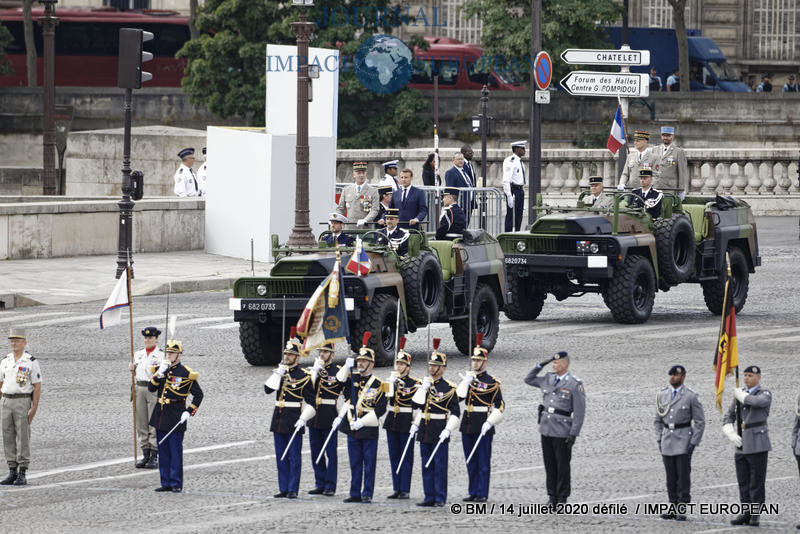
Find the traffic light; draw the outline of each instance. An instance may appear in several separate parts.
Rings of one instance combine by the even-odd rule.
[[[143,51],[143,42],[153,40],[154,34],[140,29],[121,28],[119,37],[118,88],[139,89],[142,83],[152,79],[152,74],[142,71],[142,63],[153,59],[153,53]]]

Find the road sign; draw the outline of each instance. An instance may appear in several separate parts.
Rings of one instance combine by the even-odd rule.
[[[577,96],[638,97],[649,97],[649,75],[645,73],[614,73],[583,71],[572,71],[560,81],[561,85],[569,94]]]
[[[542,51],[537,54],[534,63],[534,77],[537,85],[540,90],[546,90],[551,82],[552,76],[552,61],[550,56],[546,51]]]
[[[562,60],[569,64],[598,65],[650,65],[650,50],[616,50],[612,49],[606,50],[584,49],[567,49],[562,52],[561,56]]]
[[[540,104],[550,104],[550,90],[535,90],[535,103]]]

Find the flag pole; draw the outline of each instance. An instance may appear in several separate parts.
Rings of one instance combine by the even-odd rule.
[[[130,269],[130,250],[128,250],[128,261],[126,265],[127,291],[128,298],[129,318],[130,344],[130,355],[131,363],[134,364],[134,351],[133,328],[133,316]],[[133,414],[133,444],[134,454],[133,459],[135,464],[136,462],[138,453],[137,446],[136,406],[135,385],[135,366],[131,373],[131,391]]]

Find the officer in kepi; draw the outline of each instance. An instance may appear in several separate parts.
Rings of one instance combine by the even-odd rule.
[[[503,165],[503,173],[502,184],[506,199],[507,207],[505,222],[505,232],[519,231],[521,227],[524,209],[524,187],[526,184],[526,178],[524,166],[521,158],[525,155],[526,141],[519,141],[511,143],[512,155],[505,158]]]
[[[42,386],[42,379],[39,361],[25,350],[27,343],[26,331],[22,328],[11,328],[8,337],[12,351],[0,363],[0,391],[2,395],[0,402],[0,417],[2,421],[3,442],[5,457],[10,473],[0,484],[22,486],[27,484],[26,474],[30,463],[30,437],[31,425],[38,409]]]
[[[632,193],[638,196],[642,199],[646,211],[654,218],[661,218],[663,193],[653,187],[653,171],[649,168],[641,168],[639,174],[641,187],[633,189]]]
[[[177,340],[167,340],[166,355],[147,387],[152,392],[156,392],[158,404],[151,415],[150,424],[155,428],[158,445],[159,466],[161,485],[155,492],[181,492],[183,488],[183,442],[188,419],[196,413],[203,399],[203,392],[198,382],[198,373],[183,365],[180,361],[183,353],[182,343]],[[192,398],[191,403],[187,404],[189,394]]]
[[[273,497],[295,499],[297,496],[301,472],[301,458],[302,436],[306,423],[315,416],[314,390],[310,372],[298,365],[301,355],[301,344],[296,338],[296,327],[292,326],[289,339],[286,343],[283,354],[283,360],[264,384],[264,390],[267,395],[275,393],[275,402],[270,429],[273,434],[278,476],[279,492]]]
[[[308,421],[309,440],[315,478],[315,486],[308,494],[331,496],[335,494],[337,479],[337,433],[332,427],[337,415],[337,400],[341,394],[342,384],[336,380],[336,374],[340,367],[333,363],[335,345],[327,341],[318,351],[318,356],[311,370],[311,378],[314,395],[314,403],[316,410],[314,417]],[[320,455],[323,445],[330,434],[331,437],[325,447],[324,453]]]
[[[182,162],[174,176],[174,194],[180,197],[200,196],[200,185],[192,168],[195,161],[195,148],[185,148],[178,153],[178,156]]]
[[[343,225],[348,222],[348,219],[344,216],[337,212],[332,212],[329,217],[330,231],[323,239],[324,242],[331,246],[353,246],[355,240],[351,237],[343,232]]]
[[[460,400],[465,401],[464,413],[461,420],[462,443],[467,467],[469,483],[468,495],[463,501],[485,502],[488,498],[490,478],[492,444],[495,428],[502,420],[505,407],[500,387],[500,382],[485,371],[488,365],[488,350],[482,346],[483,334],[479,333],[476,336],[476,343],[471,360],[471,370],[466,373],[456,390]]]
[[[453,187],[446,188],[442,197],[442,202],[443,206],[436,234],[436,240],[448,239],[452,240],[462,235],[466,227],[466,221],[464,212],[457,203],[460,189]]]
[[[408,254],[408,240],[410,235],[409,231],[398,226],[399,222],[399,208],[388,208],[385,215],[386,226],[378,231],[380,243],[387,244],[401,256]]]
[[[757,366],[749,366],[744,371],[744,387],[734,389],[734,399],[723,420],[723,432],[735,446],[734,460],[741,504],[761,504],[765,503],[765,486],[768,457],[768,453],[771,449],[767,423],[772,399],[771,392],[760,385],[761,377],[761,369]],[[741,525],[760,526],[760,514],[745,513],[732,520],[731,525]]]
[[[136,409],[135,413],[138,444],[143,453],[143,458],[135,464],[136,468],[154,469],[158,467],[158,455],[155,429],[151,426],[149,422],[158,400],[156,394],[148,389],[154,373],[164,361],[165,355],[158,347],[158,339],[161,333],[158,328],[151,326],[141,330],[144,341],[145,348],[136,352],[129,367],[135,375],[135,389]]]
[[[590,195],[582,197],[584,204],[589,205],[593,207],[607,209],[613,207],[614,203],[614,197],[604,192],[603,177],[601,176],[591,176],[588,178],[590,191]]]
[[[581,380],[568,372],[569,358],[567,352],[562,351],[535,366],[525,379],[526,384],[542,389],[543,400],[539,407],[539,426],[549,499],[549,504],[553,507],[561,503],[566,503],[571,491],[571,481],[570,467],[572,448],[583,424],[585,413],[585,391]],[[553,361],[553,372],[549,372],[542,376],[538,376],[542,368]]]
[[[690,477],[692,452],[701,440],[705,425],[705,419],[702,406],[697,393],[684,384],[686,369],[681,365],[674,365],[668,370],[669,385],[661,390],[657,397],[656,415],[654,421],[656,438],[666,471],[666,482],[669,500],[673,506],[691,502],[690,490],[691,486]],[[676,506],[667,513],[661,515],[662,519],[686,520],[685,508]]]

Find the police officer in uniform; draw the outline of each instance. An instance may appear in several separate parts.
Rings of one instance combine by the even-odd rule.
[[[543,403],[539,405],[539,426],[546,477],[546,482],[550,505],[554,506],[560,503],[566,503],[571,492],[570,473],[570,464],[573,446],[583,424],[585,412],[585,393],[582,381],[568,372],[569,362],[568,353],[563,351],[535,366],[525,379],[526,384],[542,389]],[[553,372],[548,372],[543,376],[538,376],[544,366],[553,361]]]
[[[436,232],[436,240],[449,239],[455,239],[455,235],[460,236],[464,231],[466,227],[466,221],[464,212],[457,203],[459,193],[459,189],[454,187],[449,187],[445,189],[442,199],[443,208],[440,216],[439,225]],[[453,234],[454,236],[448,237],[448,234]]]
[[[392,187],[393,192],[396,192],[400,187],[400,186],[397,180],[399,160],[391,160],[382,164],[385,174],[384,176],[378,184],[379,186],[388,185]]]
[[[662,207],[663,193],[652,186],[653,182],[653,173],[651,168],[642,168],[640,171],[640,179],[641,187],[633,189],[632,193],[643,199],[646,211],[654,218],[660,218],[662,213]]]
[[[351,475],[350,495],[343,501],[347,503],[371,503],[374,489],[380,417],[386,412],[388,385],[371,374],[375,363],[374,350],[367,346],[372,332],[364,332],[362,346],[356,359],[349,357],[336,375],[337,380],[344,385],[343,394],[348,404],[347,419],[341,428],[344,433],[348,435],[348,451]],[[350,371],[358,361],[356,371]]]
[[[495,428],[503,419],[504,404],[499,381],[486,372],[488,361],[488,351],[482,347],[483,335],[479,332],[476,336],[476,343],[471,360],[471,369],[463,378],[456,390],[460,400],[465,401],[464,413],[461,422],[462,442],[465,458],[468,459],[477,441],[478,445],[467,466],[469,484],[468,495],[463,501],[485,502],[488,498],[490,478],[492,444]]]
[[[425,377],[412,398],[413,405],[420,409],[408,433],[416,434],[420,449],[424,495],[424,500],[416,505],[426,507],[443,507],[447,499],[448,459],[449,439],[451,435],[459,426],[460,408],[455,384],[443,378],[446,367],[446,355],[438,350],[440,338],[433,338],[433,351],[429,359],[429,376]],[[436,453],[429,466],[425,468],[435,449]]]
[[[647,146],[650,136],[649,132],[642,130],[636,130],[634,136],[634,150],[630,150],[627,155],[624,167],[622,171],[617,189],[624,190],[627,185],[638,176],[639,170],[646,167],[652,169],[654,177],[658,179],[660,157],[652,148]]]
[[[763,504],[765,500],[765,487],[768,453],[771,449],[767,423],[772,399],[771,391],[760,386],[761,372],[759,366],[749,366],[744,371],[744,381],[745,387],[734,389],[734,399],[723,420],[723,432],[736,447],[734,459],[741,503]],[[760,514],[742,514],[731,521],[731,525],[741,525],[760,526]],[[740,409],[742,427],[738,428],[737,413]]]
[[[205,160],[200,168],[197,173],[198,186],[199,192],[199,196],[206,197],[207,181],[207,159]],[[202,147],[202,153],[205,159],[207,152],[207,147]]]
[[[301,472],[301,454],[303,426],[315,416],[315,395],[310,372],[299,366],[301,343],[295,339],[297,329],[293,326],[283,353],[283,360],[264,384],[264,390],[267,395],[275,393],[275,404],[270,429],[273,434],[278,474],[279,492],[273,497],[293,499],[297,497]],[[288,446],[286,456],[282,458]]]
[[[519,141],[511,143],[512,155],[505,158],[503,165],[503,175],[502,184],[507,203],[507,208],[505,220],[505,231],[507,232],[520,230],[522,222],[524,207],[524,187],[526,183],[526,177],[523,163],[521,158],[525,155],[526,145],[526,141]]]
[[[614,197],[602,191],[604,188],[602,176],[591,176],[588,178],[590,190],[590,195],[583,198],[583,203],[594,207],[607,209],[613,207],[614,203]]]
[[[134,354],[133,361],[128,367],[135,373],[135,385],[136,407],[135,417],[138,442],[143,454],[143,458],[135,464],[135,468],[144,468],[153,469],[158,467],[158,456],[155,430],[149,423],[153,411],[157,403],[157,396],[148,387],[154,373],[160,366],[165,358],[164,354],[157,346],[161,332],[158,328],[150,326],[140,331],[144,339],[145,348],[138,351]]]
[[[309,440],[315,478],[315,486],[308,494],[331,496],[335,494],[337,478],[337,432],[333,432],[323,455],[316,462],[324,443],[330,433],[337,415],[337,400],[341,394],[342,386],[336,379],[336,374],[341,367],[333,363],[335,345],[327,341],[318,351],[319,355],[311,369],[311,378],[314,395],[314,404],[316,411],[314,417],[308,421]]]
[[[198,196],[200,191],[200,187],[196,176],[192,168],[195,160],[194,152],[194,148],[185,148],[178,153],[178,155],[182,162],[174,176],[174,194],[180,197],[189,197]]]
[[[356,222],[358,226],[363,226],[368,222],[376,222],[379,209],[379,198],[377,189],[366,182],[367,162],[360,161],[353,163],[353,172],[355,183],[347,186],[342,190],[336,212],[342,215],[346,215],[349,220]]]
[[[690,490],[691,486],[690,476],[692,452],[701,440],[705,425],[703,409],[697,393],[684,385],[686,370],[682,365],[673,365],[668,372],[670,385],[662,389],[658,394],[654,427],[659,448],[666,471],[666,482],[669,500],[672,505],[691,502]],[[666,513],[661,515],[662,519],[686,520],[686,516],[679,508],[677,513]]]
[[[658,181],[658,185],[662,188],[679,189],[678,194],[683,201],[689,190],[690,178],[687,162],[683,148],[678,147],[674,142],[675,127],[669,126],[662,126],[661,133],[662,144],[652,148],[659,157],[658,166],[660,175]]]
[[[377,187],[379,201],[378,208],[378,213],[375,218],[375,222],[379,225],[383,226],[386,224],[385,219],[386,212],[390,207],[392,195],[392,188],[388,185]]]
[[[26,475],[30,460],[30,426],[38,409],[41,392],[42,379],[39,361],[25,350],[27,343],[26,331],[22,328],[11,328],[8,337],[12,351],[0,363],[0,391],[3,395],[0,399],[0,418],[2,422],[2,429],[5,458],[9,469],[9,474],[0,484],[21,486],[27,484]]]
[[[344,233],[343,232],[343,224],[349,222],[347,218],[337,212],[332,212],[329,217],[330,231],[322,240],[330,246],[353,246],[355,240],[350,236]]]
[[[397,469],[409,436],[413,415],[412,398],[420,384],[420,380],[409,375],[412,363],[412,356],[404,350],[406,338],[401,336],[398,341],[398,352],[395,360],[394,369],[389,378],[388,402],[389,406],[383,425],[386,433],[391,469],[393,492],[387,499],[409,499],[414,457],[412,445],[408,448],[399,473]]]
[[[381,244],[387,244],[401,256],[408,255],[408,240],[410,235],[409,231],[398,226],[399,220],[399,208],[390,208],[386,210],[385,220],[386,222],[386,227],[378,230]]]
[[[149,383],[148,387],[151,392],[156,392],[158,405],[152,413],[150,423],[155,429],[158,442],[159,467],[161,484],[155,491],[160,492],[170,491],[177,493],[181,492],[183,487],[183,441],[189,417],[195,415],[203,399],[203,392],[198,382],[198,373],[183,365],[180,361],[183,351],[181,341],[168,339],[165,359],[161,364]],[[186,407],[189,395],[193,396],[191,403]]]

